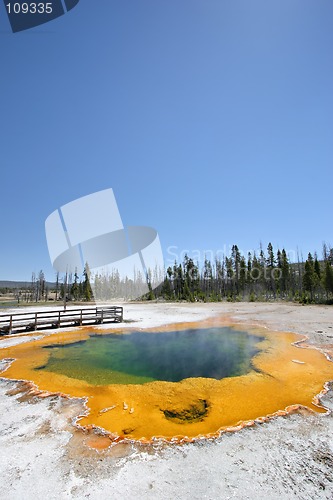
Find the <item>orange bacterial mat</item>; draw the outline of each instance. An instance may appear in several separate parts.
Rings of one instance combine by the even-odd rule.
[[[268,331],[262,328],[228,324],[264,339],[260,344],[260,352],[251,360],[255,369],[244,375],[217,380],[212,378],[188,378],[178,382],[164,382],[156,381],[138,385],[95,385],[63,375],[35,368],[47,363],[51,350],[42,348],[49,345],[73,343],[87,339],[90,333],[105,335],[109,333],[102,329],[93,330],[86,328],[76,331],[46,335],[41,339],[2,349],[2,358],[11,358],[15,360],[1,375],[7,379],[32,381],[36,388],[36,394],[45,395],[39,391],[86,398],[87,415],[78,418],[79,425],[91,428],[100,428],[107,432],[111,440],[130,439],[148,442],[157,437],[175,441],[190,440],[204,436],[216,436],[222,431],[232,430],[252,424],[254,420],[262,421],[273,415],[286,414],[305,407],[316,412],[326,412],[324,408],[320,406],[316,396],[323,391],[325,382],[333,379],[333,364],[317,349],[302,347],[302,337],[293,333]],[[217,318],[203,322],[176,324],[148,330],[157,335],[161,332],[199,328],[226,326],[225,319]],[[121,331],[112,329],[112,334]]]

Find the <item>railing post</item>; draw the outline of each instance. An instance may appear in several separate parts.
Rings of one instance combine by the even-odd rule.
[[[59,311],[58,314],[58,326],[60,329],[61,323],[61,311]]]
[[[12,328],[13,318],[11,314],[10,316],[10,320],[9,329],[9,333],[12,333]]]
[[[101,323],[103,323],[103,313],[104,311],[102,307],[101,312]]]
[[[37,326],[38,322],[37,321],[38,314],[36,311],[35,316],[35,325],[34,326],[35,330],[37,330]]]
[[[80,311],[80,326],[82,326],[82,308]]]

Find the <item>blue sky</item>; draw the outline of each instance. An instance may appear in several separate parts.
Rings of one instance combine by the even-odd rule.
[[[71,12],[43,26],[24,32],[11,34],[3,3],[0,8],[1,91],[0,95],[1,237],[0,279],[29,280],[32,273],[43,269],[48,279],[54,278],[45,239],[44,220],[54,209],[81,196],[112,187],[125,225],[147,225],[158,229],[166,260],[180,254],[186,249],[197,254],[224,249],[235,243],[245,252],[269,244],[291,251],[321,251],[323,240],[332,244],[333,74],[333,3],[329,0],[231,0],[117,0],[82,0]]]

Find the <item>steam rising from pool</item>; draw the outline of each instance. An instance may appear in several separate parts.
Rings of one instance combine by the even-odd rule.
[[[211,378],[219,380],[228,377],[234,377],[248,373],[252,368],[251,359],[258,353],[263,337],[251,335],[246,332],[224,327],[226,328],[194,329],[156,333],[139,331],[123,334],[91,335],[87,340],[71,344],[46,346],[51,352],[48,363],[35,369],[58,373],[73,378],[83,380],[94,385],[125,384],[142,384],[155,381],[177,382],[189,378]]]

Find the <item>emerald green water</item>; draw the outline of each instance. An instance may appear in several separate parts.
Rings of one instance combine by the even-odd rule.
[[[57,345],[44,347],[50,350],[50,356],[47,364],[36,369],[62,374],[72,378],[83,380],[94,385],[123,384],[141,384],[154,381],[164,381],[177,382],[186,378],[195,377],[201,377],[219,379],[246,374],[252,369],[251,360],[255,354],[259,353],[260,343],[263,338],[225,327],[226,328],[197,329],[157,333],[136,331],[124,334],[91,335],[88,340],[76,343],[61,346]]]

